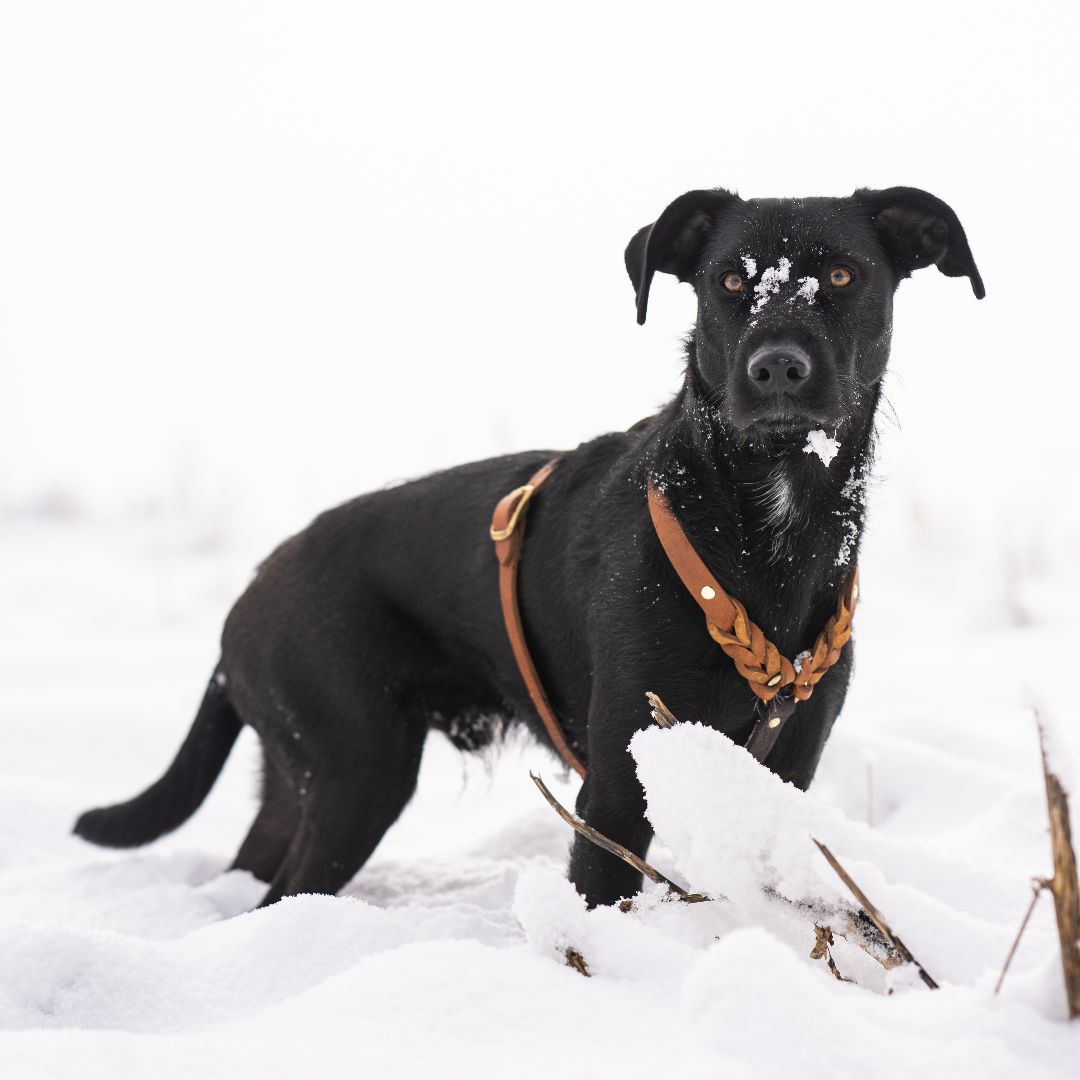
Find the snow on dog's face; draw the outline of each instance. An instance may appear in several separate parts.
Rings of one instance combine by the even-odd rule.
[[[637,293],[639,322],[644,322],[652,276],[659,269],[692,284],[698,296],[698,316],[691,340],[690,374],[725,425],[748,440],[765,434],[803,440],[812,428],[839,431],[877,402],[874,390],[884,374],[890,348],[893,294],[899,282],[916,269],[933,264],[949,276],[968,276],[977,297],[984,291],[959,219],[943,201],[918,189],[895,188],[882,191],[858,190],[851,198],[745,199],[721,190],[688,192],[671,204],[654,224],[638,231],[626,251],[626,264]]]

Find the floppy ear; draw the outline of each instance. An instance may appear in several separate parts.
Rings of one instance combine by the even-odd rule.
[[[650,286],[655,271],[674,274],[680,281],[689,281],[696,266],[701,247],[720,216],[738,197],[721,189],[691,191],[679,197],[666,208],[656,222],[639,230],[631,240],[625,251],[625,264],[636,292],[638,324],[645,323]]]
[[[855,194],[870,205],[875,227],[882,243],[902,278],[909,276],[912,271],[933,264],[946,276],[968,276],[976,298],[983,299],[985,291],[981,277],[973,259],[963,227],[953,210],[944,202],[926,191],[907,187],[896,187],[883,190],[862,189]]]

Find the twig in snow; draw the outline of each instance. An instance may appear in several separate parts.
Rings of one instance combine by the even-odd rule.
[[[891,943],[899,955],[906,961],[915,965],[923,982],[931,989],[937,989],[938,985],[925,969],[914,957],[898,936],[890,928],[884,918],[825,845],[813,837],[814,842],[829,863],[879,930]]]
[[[649,864],[622,845],[610,839],[578,819],[562,806],[546,786],[540,777],[530,771],[531,779],[551,806],[566,823],[591,842],[626,862],[655,883],[665,885],[681,902],[694,903],[706,901],[710,898],[701,894],[689,892],[673,882]]]
[[[831,929],[827,926],[815,924],[813,928],[815,935],[815,944],[809,955],[811,959],[825,959],[830,973],[840,982],[853,982],[851,978],[844,977],[840,972],[832,956],[830,947],[833,943],[833,934]]]
[[[994,990],[995,995],[999,993],[1007,973],[1038,900],[1044,889],[1050,888],[1050,882],[1045,879],[1032,879],[1032,897],[1006,958]]]
[[[1069,1016],[1074,1019],[1080,1016],[1080,884],[1078,878],[1076,855],[1072,844],[1068,796],[1058,776],[1051,770],[1047,754],[1045,731],[1037,710],[1035,716],[1038,730],[1047,798],[1054,872],[1047,884],[1054,898]]]
[[[881,932],[864,911],[848,907],[827,905],[820,901],[791,900],[783,896],[770,887],[766,887],[764,893],[767,898],[794,907],[814,924],[827,926],[835,936],[841,937],[861,950],[887,970],[900,966],[906,961],[895,949],[889,939]]]
[[[663,728],[670,728],[675,726],[678,722],[676,718],[667,707],[657,694],[647,690],[646,696],[652,711],[652,715],[657,724]]]
[[[564,953],[566,965],[585,977],[591,977],[591,973],[583,956],[578,950],[570,946],[565,949]]]

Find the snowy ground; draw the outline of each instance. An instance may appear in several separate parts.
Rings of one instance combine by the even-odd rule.
[[[1080,9],[1057,3],[912,3],[831,8],[779,1],[736,11],[709,3],[590,5],[304,5],[288,2],[0,4],[0,362],[0,1072],[5,1077],[585,1076],[1075,1076],[1080,1024],[1066,1024],[1050,902],[1042,901],[999,998],[990,992],[1037,875],[1051,864],[1031,700],[1057,721],[1063,767],[1080,777],[1080,723],[1074,690],[1080,646],[1072,291],[1080,224],[1072,206],[1079,107],[1074,54]],[[250,914],[261,886],[224,872],[252,816],[256,747],[243,738],[206,805],[181,831],[138,853],[105,853],[69,836],[78,811],[137,792],[166,765],[184,733],[214,659],[221,620],[259,557],[324,506],[403,477],[493,453],[574,442],[633,423],[674,392],[693,296],[667,277],[654,286],[647,327],[637,327],[621,255],[628,238],[684,189],[722,184],[752,195],[836,194],[897,184],[921,185],[951,202],[965,225],[989,296],[928,270],[901,287],[862,575],[854,685],[809,797],[784,790],[709,732],[654,730],[635,744],[666,872],[729,900],[690,908],[646,897],[635,913],[585,912],[563,877],[569,834],[527,780],[532,767],[570,804],[574,787],[540,749],[515,742],[487,761],[467,760],[433,738],[416,800],[342,898],[302,897]],[[838,945],[843,985],[810,957],[811,929],[760,899],[760,884],[840,898],[809,833],[830,844],[943,987],[934,994]],[[561,963],[566,944],[587,957],[589,980]]]
[[[973,592],[979,575],[942,537],[912,538],[924,527],[898,521],[905,500],[881,492],[878,540],[867,545],[856,683],[809,800],[773,791],[767,775],[700,731],[653,732],[639,749],[655,822],[669,846],[656,860],[696,887],[729,896],[729,903],[695,907],[650,903],[641,913],[585,912],[562,876],[569,833],[540,800],[526,774],[535,767],[569,803],[573,788],[538,749],[514,743],[489,763],[465,760],[440,739],[430,741],[418,798],[342,898],[306,897],[247,914],[262,888],[243,873],[222,874],[253,813],[254,746],[242,743],[205,807],[183,830],[142,852],[113,854],[84,845],[67,833],[78,810],[135,791],[155,775],[176,747],[211,662],[219,619],[246,574],[245,557],[176,514],[106,524],[39,514],[7,515],[0,589],[4,756],[0,771],[0,1052],[16,1077],[118,1075],[295,1075],[296,1070],[379,1075],[597,1075],[617,1060],[624,1075],[882,1075],[905,1075],[931,1057],[943,1076],[977,1060],[981,1076],[1070,1075],[1080,1047],[1080,1027],[1066,1025],[1050,902],[1037,912],[1001,998],[990,990],[1028,897],[1028,880],[1050,866],[1035,734],[1023,702],[1048,655],[1069,655],[1080,645],[1063,596],[1076,597],[1076,571],[1044,549],[1039,569],[1004,573]],[[812,931],[754,900],[754,881],[783,882],[789,895],[840,896],[808,837],[812,831],[834,848],[944,988],[934,995],[905,978],[888,997],[882,972],[847,949],[836,960],[861,986],[838,985],[809,955]],[[927,611],[955,650],[950,664],[923,664],[917,629]],[[1050,686],[1047,701],[1077,756],[1076,715],[1065,687]],[[588,981],[560,963],[567,943],[583,951],[594,974]]]

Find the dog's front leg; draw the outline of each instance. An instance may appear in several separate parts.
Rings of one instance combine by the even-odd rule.
[[[577,816],[589,825],[641,857],[645,858],[653,833],[645,815],[645,798],[628,745],[639,724],[626,720],[635,715],[634,705],[621,694],[594,693],[594,704],[589,713],[589,768],[576,803]],[[578,834],[575,838],[570,863],[569,878],[591,907],[615,903],[640,891],[643,877],[630,866]],[[636,711],[637,716],[647,712],[639,707]],[[644,701],[643,691],[636,696]]]
[[[645,804],[640,784],[632,771],[628,782],[621,778],[614,780],[592,771],[583,784],[576,806],[578,816],[590,826],[644,858],[652,838],[652,830],[645,818]],[[592,843],[580,834],[575,834],[568,877],[591,907],[615,903],[640,891],[643,876],[631,866]]]

